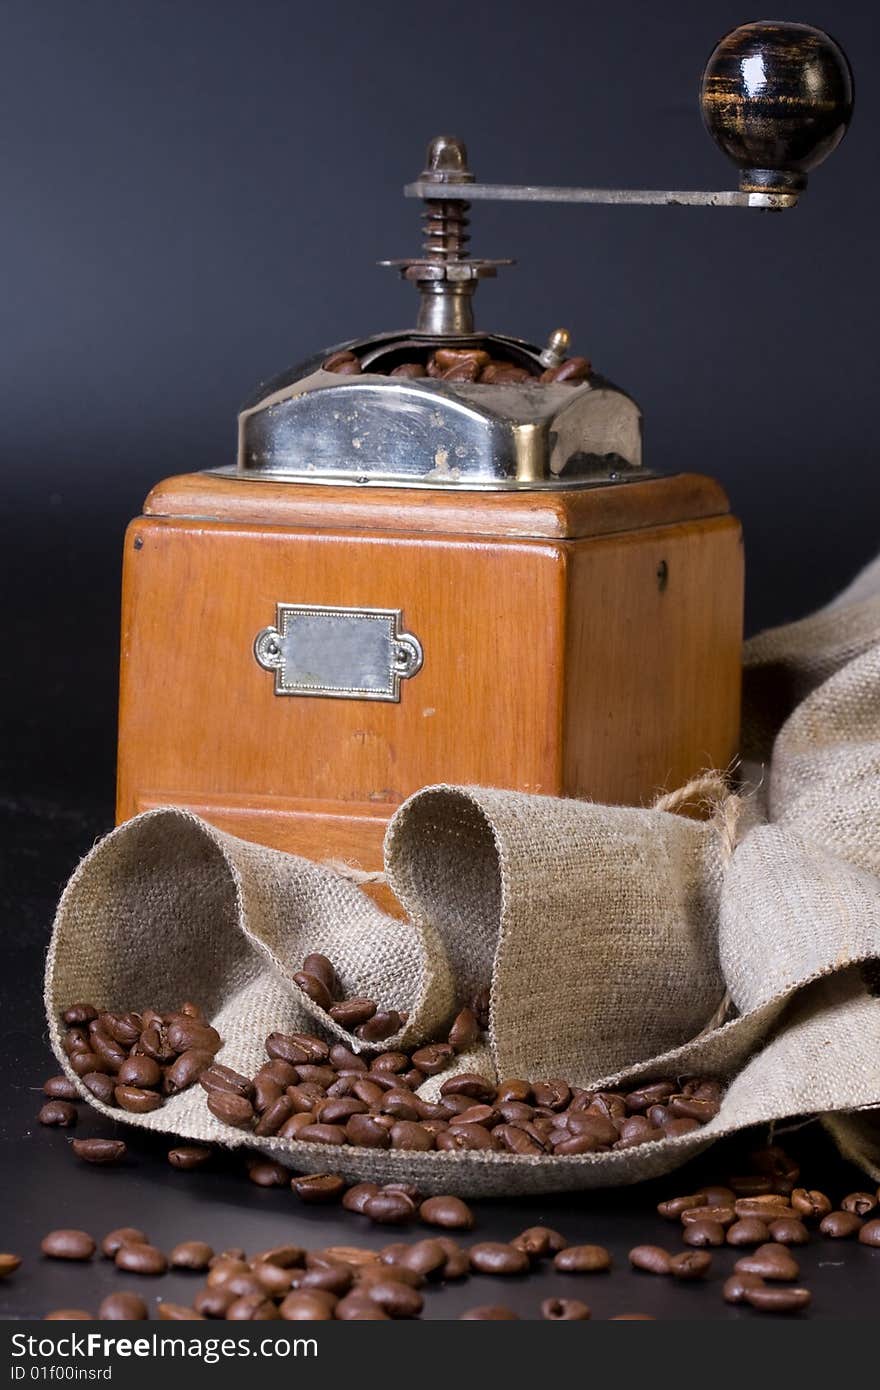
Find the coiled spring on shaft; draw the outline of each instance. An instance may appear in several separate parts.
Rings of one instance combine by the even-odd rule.
[[[426,210],[423,215],[424,235],[423,249],[429,260],[441,262],[465,258],[470,240],[468,213],[471,205],[467,202],[448,200],[426,200]]]

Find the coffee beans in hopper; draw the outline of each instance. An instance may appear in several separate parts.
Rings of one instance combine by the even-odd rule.
[[[444,347],[430,352],[423,361],[412,359],[401,362],[389,369],[380,364],[370,364],[367,369],[371,373],[408,379],[431,378],[453,382],[485,385],[560,384],[579,385],[590,379],[591,365],[585,357],[574,356],[553,367],[540,371],[532,365],[493,357],[486,351],[470,347]],[[323,370],[342,375],[359,375],[363,369],[357,355],[350,350],[342,350],[333,354],[323,362]]]

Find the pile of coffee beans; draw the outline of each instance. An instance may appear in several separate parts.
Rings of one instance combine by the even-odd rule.
[[[680,1225],[683,1242],[692,1249],[676,1256],[661,1246],[638,1246],[629,1253],[632,1267],[655,1274],[680,1276],[680,1264],[687,1258],[701,1262],[701,1276],[707,1275],[712,1266],[711,1248],[731,1247],[748,1251],[736,1260],[732,1272],[722,1285],[725,1301],[771,1312],[797,1312],[810,1305],[811,1291],[797,1284],[801,1270],[789,1247],[809,1244],[814,1232],[830,1240],[857,1237],[862,1244],[880,1248],[880,1192],[852,1192],[842,1198],[837,1209],[824,1191],[799,1186],[800,1171],[796,1162],[776,1144],[751,1154],[748,1173],[729,1176],[724,1184],[705,1186],[695,1193],[673,1197],[658,1204],[658,1215]]]
[[[442,1234],[410,1243],[395,1243],[376,1250],[352,1246],[333,1246],[310,1250],[291,1244],[266,1249],[248,1258],[241,1248],[216,1253],[205,1241],[184,1239],[167,1254],[151,1244],[142,1229],[125,1227],[112,1231],[100,1242],[100,1253],[127,1274],[160,1277],[170,1270],[205,1274],[205,1281],[188,1305],[159,1301],[157,1309],[159,1320],[385,1320],[418,1318],[423,1311],[425,1292],[476,1273],[505,1278],[525,1275],[546,1261],[561,1273],[596,1274],[609,1272],[612,1258],[604,1247],[570,1245],[559,1232],[543,1226],[527,1228],[510,1242],[482,1242],[466,1248]],[[42,1240],[40,1249],[47,1258],[87,1264],[99,1250],[96,1240],[85,1230],[66,1229],[49,1232]],[[122,1290],[106,1296],[96,1312],[99,1320],[148,1318],[147,1304],[138,1294]],[[541,1316],[549,1320],[588,1320],[590,1307],[579,1299],[554,1297],[540,1303]],[[493,1305],[473,1308],[461,1316],[466,1320],[516,1318],[510,1310]],[[84,1320],[96,1316],[84,1308],[65,1308],[47,1313],[46,1320]],[[447,1205],[456,1199],[438,1198],[427,1200]]]
[[[66,1027],[62,1042],[72,1068],[95,1098],[107,1105],[141,1115],[159,1108],[166,1098],[173,1096],[193,1085],[213,1061],[223,1042],[219,1034],[206,1020],[199,1006],[187,1001],[177,1010],[161,1014],[150,1007],[139,1012],[102,1012],[89,1002],[77,1002],[65,1010],[61,1018]],[[49,1099],[37,1117],[42,1124],[66,1127],[77,1123],[73,1103],[79,1095],[67,1077],[51,1077],[43,1087]],[[84,1149],[79,1156],[89,1158]]]
[[[530,383],[579,385],[588,380],[592,366],[586,358],[577,356],[566,359],[560,364],[542,371],[532,370],[522,364],[493,357],[486,351],[474,348],[457,348],[447,347],[434,350],[422,361],[414,359],[401,362],[389,371],[370,363],[367,370],[372,373],[410,379],[431,378],[454,382],[493,385]],[[359,358],[351,350],[343,350],[331,355],[322,365],[325,371],[343,375],[358,375],[363,371]]]
[[[292,1175],[280,1165],[272,1165],[304,1203],[335,1203],[378,1224],[402,1225],[418,1218],[437,1232],[413,1243],[397,1241],[376,1251],[349,1244],[312,1250],[286,1244],[248,1258],[240,1248],[216,1253],[205,1240],[182,1240],[166,1253],[151,1243],[144,1229],[124,1226],[108,1233],[99,1244],[86,1230],[66,1229],[49,1232],[40,1244],[44,1257],[86,1265],[99,1251],[124,1274],[160,1278],[169,1271],[204,1273],[207,1281],[188,1304],[159,1302],[159,1319],[354,1320],[419,1317],[430,1289],[477,1274],[516,1280],[543,1266],[562,1277],[613,1275],[610,1251],[598,1244],[571,1244],[561,1233],[545,1225],[529,1227],[508,1241],[479,1241],[467,1248],[453,1238],[475,1226],[473,1209],[455,1195],[423,1197],[411,1183],[348,1185],[338,1173]],[[800,1265],[791,1250],[815,1239],[857,1239],[864,1246],[880,1249],[880,1191],[853,1191],[835,1204],[826,1192],[801,1186],[798,1165],[776,1145],[751,1154],[743,1172],[658,1203],[657,1214],[679,1230],[684,1249],[641,1243],[629,1251],[629,1265],[641,1274],[666,1277],[677,1283],[711,1282],[724,1300],[762,1313],[793,1314],[810,1307],[811,1293],[800,1281]],[[122,1289],[107,1296],[97,1309],[99,1319],[148,1317],[147,1305],[138,1295]],[[540,1316],[547,1320],[586,1320],[591,1310],[581,1298],[555,1295],[540,1302]],[[469,1320],[512,1320],[519,1315],[501,1303],[474,1306],[461,1316]],[[0,1276],[14,1274],[22,1260],[12,1253],[0,1255]],[[48,1313],[50,1319],[90,1318],[95,1314],[77,1307]],[[733,1265],[717,1271],[715,1265],[729,1250]],[[197,1168],[211,1151],[198,1148],[199,1162],[175,1166]],[[620,1312],[617,1320],[645,1319],[644,1313]]]
[[[322,1145],[417,1151],[496,1151],[522,1155],[574,1155],[623,1149],[693,1132],[717,1115],[723,1093],[723,1083],[711,1078],[663,1079],[628,1090],[588,1090],[558,1078],[538,1081],[511,1078],[496,1083],[474,1072],[454,1072],[454,1058],[475,1044],[488,1021],[488,992],[482,991],[458,1013],[445,1040],[426,1043],[411,1050],[389,1050],[368,1058],[339,1042],[331,1043],[312,1033],[274,1031],[264,1040],[268,1061],[250,1078],[214,1061],[198,1077],[211,1113],[223,1122],[263,1137],[276,1136]],[[312,953],[294,979],[313,1001],[339,1022],[339,1011],[358,1005],[373,1012],[355,1027],[359,1040],[379,1042],[401,1027],[400,1010],[378,1010],[373,1000],[332,1001],[338,990],[336,969],[327,957]],[[439,1088],[439,1098],[432,1102],[417,1094],[425,1080],[449,1072]],[[257,1183],[273,1185],[272,1166],[266,1163],[251,1173]]]
[[[294,975],[294,981],[313,1002],[326,1012],[338,1025],[366,1042],[381,1042],[398,1032],[408,1020],[408,1011],[391,1008],[380,1009],[375,1001],[361,997],[342,998],[335,968],[328,958],[318,953],[312,953],[305,958],[300,971]]]

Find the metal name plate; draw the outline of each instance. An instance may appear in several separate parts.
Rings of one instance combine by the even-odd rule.
[[[416,675],[423,663],[422,645],[414,635],[402,631],[402,609],[356,608],[277,603],[275,624],[259,631],[252,646],[257,664],[275,675],[275,694],[375,700],[399,702],[401,681]]]

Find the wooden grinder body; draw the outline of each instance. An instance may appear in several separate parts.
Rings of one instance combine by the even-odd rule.
[[[740,528],[719,485],[704,476],[685,475],[553,492],[462,492],[271,482],[200,473],[169,479],[154,489],[125,541],[117,820],[166,804],[187,807],[227,832],[316,859],[341,859],[369,872],[381,867],[384,830],[396,807],[414,790],[431,783],[475,784],[616,803],[643,804],[708,767],[725,767],[735,755],[738,739],[743,576]],[[399,702],[276,695],[273,679],[254,659],[254,636],[273,621],[277,602],[401,609],[405,630],[417,636],[425,653],[421,671],[401,683]]]

